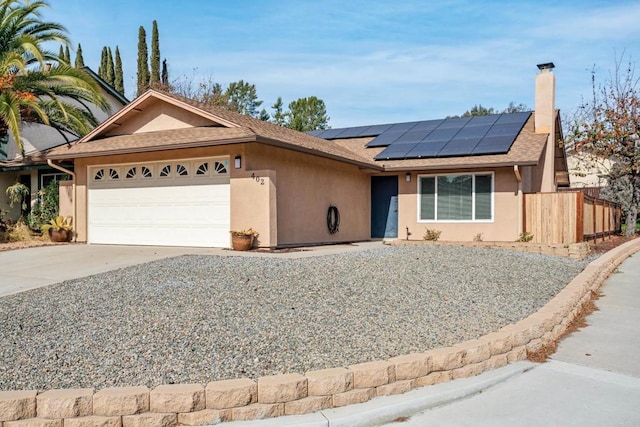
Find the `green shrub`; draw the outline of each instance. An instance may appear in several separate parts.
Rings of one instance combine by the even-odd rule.
[[[38,199],[31,212],[26,218],[26,222],[30,229],[37,232],[40,232],[43,225],[50,223],[51,220],[56,218],[59,214],[59,185],[58,181],[54,180],[38,192]]]

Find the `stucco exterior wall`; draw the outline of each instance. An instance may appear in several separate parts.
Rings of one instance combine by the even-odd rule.
[[[277,171],[277,245],[289,245],[327,243],[368,240],[370,236],[370,177],[355,166],[328,159],[262,144],[255,143],[246,145],[246,155],[244,159],[247,171],[268,169]],[[340,213],[340,226],[338,233],[330,234],[327,227],[327,210],[332,205],[336,206]]]
[[[129,163],[215,156],[230,156],[231,213],[231,229],[253,228],[260,233],[258,245],[269,247],[288,245],[368,240],[370,236],[370,189],[369,176],[361,172],[358,167],[327,159],[261,144],[254,143],[180,150],[175,150],[125,155],[106,156],[75,160],[75,169],[77,180],[77,217],[75,221],[78,241],[87,241],[87,167],[101,164]],[[340,211],[340,231],[333,235],[328,232],[326,221],[327,210],[330,205],[336,205]],[[240,155],[243,163],[240,169],[234,169],[234,157]]]
[[[172,129],[177,129],[201,126],[208,126],[212,125],[211,119],[209,120],[178,107],[164,103],[154,103],[150,107],[144,108],[134,120],[127,120],[120,126],[111,129],[106,136],[121,135],[156,131]]]
[[[426,228],[441,231],[440,240],[447,241],[472,241],[480,232],[484,241],[513,241],[517,239],[519,234],[519,219],[520,199],[518,195],[518,183],[512,168],[502,168],[494,171],[494,217],[492,222],[423,222],[418,220],[418,173],[411,173],[411,182],[406,182],[404,172],[399,176],[398,219],[398,239],[407,239],[407,226],[410,233],[409,240],[422,240]],[[491,172],[491,170],[474,171],[469,170],[465,171],[430,171],[424,175],[439,174],[486,172]]]
[[[71,216],[69,217],[74,217],[73,200],[73,181],[69,180],[70,181],[59,181],[59,215],[66,217]],[[74,228],[75,231],[75,224],[73,224]]]

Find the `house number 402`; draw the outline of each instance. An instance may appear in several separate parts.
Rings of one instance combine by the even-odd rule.
[[[261,185],[264,185],[264,178],[257,176],[253,173],[252,172],[251,178],[252,178],[258,183]]]

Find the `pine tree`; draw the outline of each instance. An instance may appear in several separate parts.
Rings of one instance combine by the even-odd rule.
[[[152,87],[157,86],[160,82],[160,60],[159,39],[159,35],[157,22],[155,19],[153,22],[152,35],[151,46],[150,69],[151,69],[149,81],[149,85]]]
[[[107,50],[107,60],[106,73],[106,77],[105,81],[110,85],[113,87],[115,83],[115,74],[113,58],[112,52],[110,47],[108,47]]]
[[[124,92],[123,74],[123,70],[122,63],[118,46],[116,46],[115,51],[115,78],[114,87],[117,92],[124,96],[125,90]]]
[[[137,78],[137,96],[141,95],[149,86],[149,79],[148,56],[148,50],[146,40],[146,33],[144,27],[140,26],[139,30],[138,51]]]
[[[71,60],[69,47],[67,44],[65,47],[65,60],[67,64],[71,64]]]
[[[280,126],[284,126],[286,119],[285,113],[283,111],[283,102],[281,97],[278,97],[274,105],[271,107],[274,111],[272,118],[273,123]]]
[[[82,49],[80,44],[78,44],[78,47],[76,51],[75,68],[81,68],[85,67],[84,60],[82,54]]]

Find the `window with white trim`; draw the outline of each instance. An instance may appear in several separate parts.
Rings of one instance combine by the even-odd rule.
[[[477,221],[493,221],[493,173],[478,173],[476,174],[421,175],[418,178],[418,221],[466,222]]]

